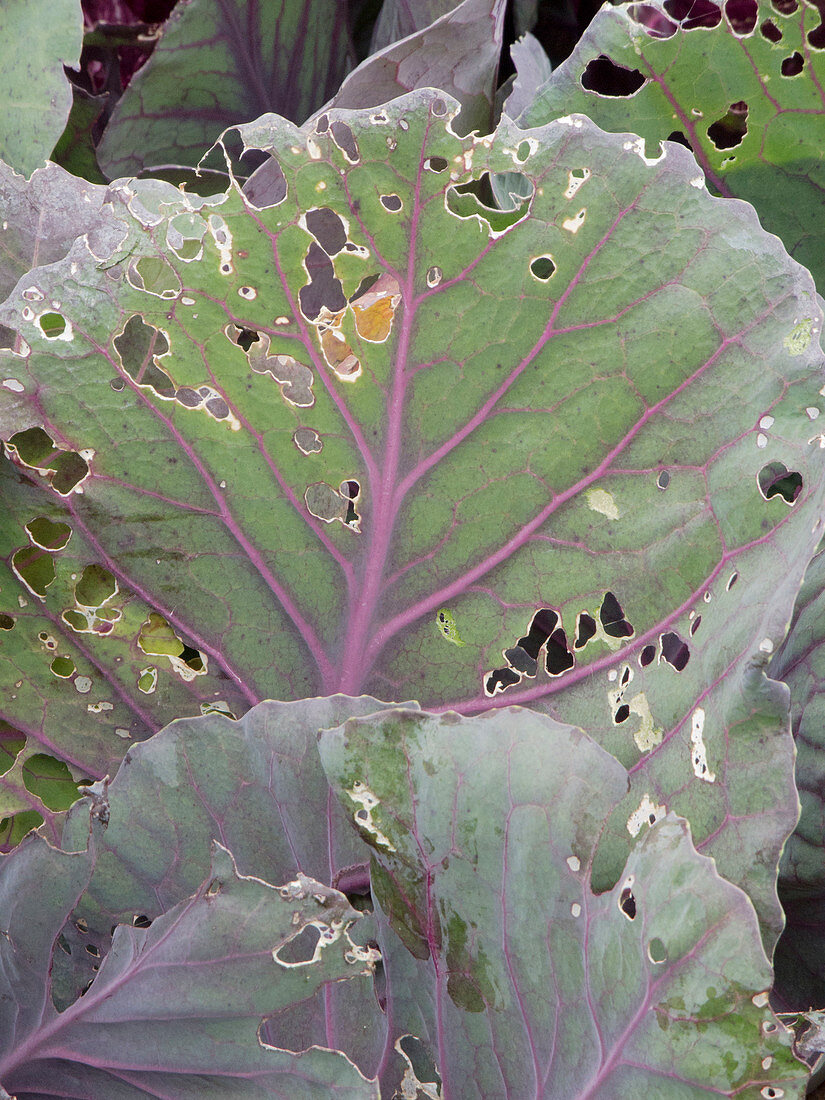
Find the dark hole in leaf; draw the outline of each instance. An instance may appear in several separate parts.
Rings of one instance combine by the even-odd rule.
[[[617,64],[604,54],[588,62],[581,78],[581,84],[586,90],[610,97],[626,97],[634,95],[646,82],[645,76],[637,69],[631,69]]]
[[[628,705],[622,704],[617,710],[614,715],[614,721],[617,725],[623,723],[630,717],[630,709]]]
[[[511,687],[517,685],[521,679],[521,675],[510,668],[502,668],[491,672],[487,677],[484,683],[484,688],[485,692],[488,696],[492,696]]]
[[[334,315],[346,309],[347,303],[340,280],[336,277],[331,259],[314,241],[309,247],[304,263],[309,276],[310,282],[300,289],[299,296],[301,311],[307,319],[313,321],[317,319],[325,308]]]
[[[11,616],[4,613],[0,613],[0,630],[8,631],[13,629],[15,624],[15,619]]]
[[[334,142],[343,152],[347,160],[354,164],[360,157],[358,146],[352,130],[347,124],[342,121],[333,121],[330,127],[331,134]]]
[[[781,74],[786,77],[793,77],[799,75],[802,71],[804,67],[804,60],[802,54],[796,50],[793,54],[783,60],[781,64]]]
[[[660,490],[666,490],[668,487],[671,479],[670,474],[666,471],[661,471],[657,479],[657,485]]]
[[[626,917],[630,920],[634,920],[637,913],[635,897],[629,887],[625,887],[622,891],[618,902],[619,908]]]
[[[241,329],[237,339],[237,343],[244,351],[248,352],[253,343],[257,343],[260,339],[259,335],[256,331],[248,329]]]
[[[625,666],[620,682],[623,687],[627,685],[630,681],[631,671],[629,666]]]
[[[145,915],[141,914],[135,914],[132,919],[132,925],[137,928],[147,928],[151,926],[152,920]]]
[[[99,949],[96,945],[90,943],[85,945],[85,951],[93,957],[97,958],[101,958],[101,953]]]
[[[398,212],[402,209],[402,202],[399,196],[395,194],[389,194],[380,196],[380,201],[383,207],[388,211],[393,213]]]
[[[188,667],[196,672],[200,672],[204,670],[203,656],[198,650],[186,645],[185,644],[183,649],[179,655],[179,659]]]
[[[65,318],[61,314],[54,312],[48,312],[41,315],[39,319],[40,326],[45,336],[50,339],[57,338],[65,332],[66,326]]]
[[[646,645],[642,650],[639,657],[639,662],[641,667],[645,667],[651,664],[655,657],[656,650],[654,645]]]
[[[293,441],[302,454],[306,455],[318,453],[322,450],[322,442],[320,437],[314,429],[303,427],[299,427],[293,434]]]
[[[536,612],[530,624],[527,635],[518,640],[517,645],[528,655],[533,659],[537,659],[541,648],[556,628],[559,621],[559,616],[554,610],[545,608]]]
[[[624,616],[624,612],[613,592],[606,592],[599,613],[599,617],[605,632],[609,637],[618,638],[628,638],[633,635],[634,629]]]
[[[793,505],[802,489],[803,485],[803,480],[800,473],[795,471],[789,472],[783,463],[775,461],[762,466],[757,478],[760,492],[764,499],[768,500],[779,495],[789,506]]]
[[[751,33],[756,25],[758,14],[758,7],[757,0],[727,0],[724,10],[727,19],[734,33],[738,35],[746,35]]]
[[[694,636],[700,625],[702,620],[702,616],[700,615],[695,617],[692,621],[690,625],[689,632],[691,636]]]
[[[684,670],[690,658],[689,646],[675,633],[669,632],[661,635],[661,658],[678,672]]]
[[[66,955],[71,956],[71,949],[65,936],[62,932],[58,937],[56,943],[57,947]]]
[[[329,118],[327,114],[323,114],[317,119],[315,127],[316,133],[323,134],[327,132],[329,127]]]
[[[629,17],[646,28],[648,36],[658,38],[668,38],[675,34],[678,28],[676,24],[666,17],[663,12],[649,4],[634,4],[628,10]]]
[[[314,926],[308,925],[295,936],[276,950],[275,957],[278,961],[289,964],[309,963],[313,957],[317,945],[320,938],[320,931]]]
[[[361,809],[356,812],[354,816],[356,820],[360,822],[365,823],[369,821],[369,812],[365,809]]]
[[[203,400],[200,394],[195,390],[189,387],[181,387],[176,392],[175,396],[178,403],[187,408],[196,408],[200,406]]]
[[[140,315],[133,315],[126,323],[121,334],[114,338],[114,344],[125,372],[136,384],[150,387],[160,396],[173,397],[175,388],[168,375],[158,365],[156,359],[169,351],[169,344],[164,334],[153,326],[145,323]]]
[[[556,629],[546,643],[545,667],[550,676],[560,676],[574,666],[575,658],[569,650],[566,635],[563,629]]]
[[[334,256],[343,249],[347,241],[346,229],[340,217],[334,210],[324,207],[308,211],[306,215],[306,226],[308,230],[315,238],[321,247],[328,256]]]
[[[206,408],[216,419],[221,420],[226,418],[229,414],[229,407],[226,401],[220,397],[212,397],[206,403]]]
[[[781,41],[783,37],[781,30],[778,27],[771,19],[767,19],[760,25],[760,32],[765,39],[775,44]]]
[[[512,668],[525,675],[531,678],[535,677],[538,667],[537,659],[531,656],[519,646],[504,650],[504,656]]]
[[[122,391],[125,387],[125,381],[121,378],[117,377],[110,380],[110,385],[112,389],[118,392]]]
[[[423,166],[425,170],[435,173],[440,173],[445,171],[448,167],[448,162],[445,158],[437,156],[425,158]]]
[[[707,129],[708,136],[718,150],[723,150],[733,148],[741,144],[747,132],[748,105],[743,100],[732,104],[726,114]]]
[[[535,258],[531,261],[530,266],[531,273],[538,279],[542,281],[546,281],[550,279],[556,270],[556,266],[550,255],[546,255]]]
[[[587,643],[596,633],[597,629],[597,625],[594,618],[587,612],[581,612],[577,618],[576,632],[574,642],[574,649],[582,649]]]
[[[446,113],[446,102],[440,99],[434,99],[430,108],[433,115],[437,117],[443,117]]]
[[[730,591],[739,579],[739,575],[737,571],[731,574],[726,586],[726,591]]]
[[[681,144],[692,152],[693,150],[691,145],[685,134],[680,130],[674,130],[668,135],[667,140]]]
[[[85,919],[79,918],[75,923],[75,927],[79,934],[88,934],[88,925]]]
[[[721,21],[721,11],[719,6],[711,0],[665,0],[664,7],[668,14],[681,23],[683,31],[687,31],[699,28],[715,28]]]
[[[794,14],[798,9],[798,4],[797,0],[771,0],[772,6],[777,13],[786,17]]]

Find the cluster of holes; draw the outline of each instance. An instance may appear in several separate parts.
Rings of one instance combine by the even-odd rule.
[[[544,669],[550,677],[559,677],[574,667],[576,661],[575,652],[584,648],[597,634],[602,633],[608,638],[619,640],[632,637],[635,631],[625,617],[623,609],[612,592],[606,592],[598,612],[599,625],[590,613],[583,610],[577,617],[575,638],[571,649],[558,611],[551,608],[542,608],[534,614],[526,635],[518,639],[515,645],[502,651],[507,665],[485,674],[483,682],[485,695],[492,696],[520,683],[523,677],[533,678],[537,675],[541,653],[544,652]]]
[[[657,656],[657,648],[659,652],[659,664],[663,662],[678,672],[682,672],[689,662],[690,656],[690,650],[687,644],[677,633],[670,631],[661,634],[657,645],[649,644],[643,647],[639,655],[639,661],[640,667],[644,668],[652,664]],[[701,621],[701,615],[691,622],[690,632],[693,636]]]
[[[6,444],[7,451],[22,464],[49,477],[52,488],[62,496],[67,496],[75,490],[89,473],[89,464],[83,453],[59,448],[45,430],[39,427],[34,427],[16,433],[10,437]]]

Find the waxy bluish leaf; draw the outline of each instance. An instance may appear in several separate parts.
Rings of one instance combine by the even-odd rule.
[[[399,40],[420,31],[458,6],[457,0],[384,0],[373,30],[370,53],[374,53]]]
[[[690,820],[697,847],[752,895],[769,942],[782,921],[774,890],[777,855],[797,816],[785,691],[766,681],[760,668],[784,631],[800,578],[821,533],[823,450],[811,418],[821,404],[820,310],[811,279],[759,225],[751,207],[710,198],[691,156],[676,146],[652,163],[633,137],[606,134],[579,117],[525,132],[505,118],[494,137],[458,137],[449,126],[459,106],[430,90],[373,111],[328,113],[301,130],[269,116],[240,131],[248,147],[270,152],[281,176],[256,202],[236,189],[204,201],[152,180],[112,188],[114,215],[130,225],[121,250],[98,265],[79,241],[63,262],[32,272],[0,311],[0,320],[20,331],[30,351],[3,364],[15,386],[0,386],[0,423],[11,461],[3,467],[7,564],[22,583],[2,586],[0,658],[9,692],[2,717],[34,742],[50,740],[78,766],[93,738],[141,737],[173,717],[213,706],[238,714],[249,702],[335,693],[418,699],[426,706],[479,713],[514,701],[581,726],[632,771],[632,786],[600,851],[599,884],[611,885],[626,861],[638,812],[674,810]],[[507,212],[482,205],[484,179],[510,170],[525,177]],[[42,516],[71,530],[70,542],[41,547],[28,527]]]
[[[368,893],[368,850],[347,821],[323,774],[317,750],[317,732],[354,716],[372,713],[385,706],[374,699],[337,697],[288,703],[264,702],[235,722],[219,714],[174,722],[150,741],[132,748],[108,788],[109,823],[97,844],[98,859],[90,884],[63,932],[70,953],[56,955],[53,979],[59,1008],[72,1002],[93,977],[92,965],[110,949],[112,927],[119,922],[141,927],[192,894],[208,874],[210,845],[215,840],[229,847],[241,873],[280,883],[300,872],[336,888],[360,894]],[[299,1011],[293,1004],[263,1031],[271,1043],[301,1050],[313,1044],[345,1050],[367,1076],[372,1076],[385,1047],[385,1030],[370,982],[351,982],[325,987]],[[82,848],[88,832],[88,805],[81,801],[70,812],[63,833],[63,848]],[[362,943],[373,933],[360,923],[353,931]]]
[[[115,107],[97,152],[100,165],[110,178],[134,174],[146,167],[169,165],[196,165],[225,128],[271,110],[300,123],[331,98],[349,69],[346,5],[335,0],[281,0],[277,3],[250,4],[242,0],[183,0],[173,9],[159,42],[145,66],[136,74]]]
[[[14,899],[22,920],[17,937],[0,948],[14,970],[35,965],[39,999],[27,1001],[29,981],[13,988],[9,1006],[17,1011],[16,1025],[0,1060],[0,1081],[7,1094],[23,1097],[59,1096],[87,1100],[132,1100],[161,1092],[171,1100],[205,1097],[259,1100],[280,1093],[305,1100],[377,1100],[377,1091],[341,1053],[316,1048],[299,1053],[265,1047],[256,1035],[260,1017],[303,999],[323,983],[370,973],[373,953],[352,945],[347,928],[358,916],[342,895],[301,874],[279,887],[238,874],[230,852],[215,842],[210,872],[194,896],[164,913],[148,928],[120,926],[93,982],[85,994],[59,1015],[50,1004],[45,979],[50,950],[31,929],[43,923],[42,911],[62,921],[71,906],[33,890]],[[4,858],[5,878],[31,876],[39,848],[30,842]],[[70,880],[63,867],[51,894]]]
[[[389,43],[369,57],[348,76],[329,104],[340,108],[361,108],[379,106],[417,88],[437,88],[456,98],[463,105],[459,123],[462,133],[475,129],[486,134],[492,127],[499,58],[503,40],[506,0],[465,0],[457,5],[440,3],[415,4],[415,13],[411,14],[406,0],[401,0],[405,15],[398,14],[399,26],[412,28],[400,42],[389,37]],[[375,30],[382,42],[393,30],[385,31],[379,22]]]
[[[4,106],[0,118],[0,159],[27,176],[44,164],[65,126],[72,103],[72,92],[63,70],[63,65],[76,66],[79,60],[83,33],[83,18],[80,0],[5,0],[0,9],[0,32],[4,45],[3,64],[0,70],[0,98]]]
[[[825,72],[825,31],[819,6],[809,0],[773,3],[768,0],[686,3],[669,0],[647,0],[643,3],[603,7],[586,30],[570,57],[554,72],[531,105],[520,110],[519,122],[529,127],[572,112],[584,112],[603,128],[620,132],[630,130],[644,137],[648,156],[657,157],[661,140],[672,139],[691,147],[711,189],[718,195],[740,197],[754,204],[764,227],[781,238],[792,255],[811,270],[821,291],[825,288],[825,236],[821,214],[821,196],[825,178],[825,118],[821,90]]]
[[[398,1023],[407,1020],[430,1049],[447,1098],[521,1100],[525,1097],[615,1100],[637,1096],[700,1097],[745,1095],[803,1097],[807,1070],[791,1056],[790,1038],[767,1007],[771,974],[751,901],[742,891],[720,878],[712,861],[696,854],[685,822],[669,814],[640,836],[612,892],[593,894],[592,863],[606,815],[628,786],[626,771],[582,732],[520,709],[507,709],[473,719],[396,710],[356,719],[321,736],[320,752],[328,777],[363,838],[374,849],[373,891],[398,938],[419,962],[404,994],[414,1003],[393,1006]],[[399,941],[383,953],[391,989]]]

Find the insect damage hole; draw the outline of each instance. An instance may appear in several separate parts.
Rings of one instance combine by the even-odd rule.
[[[556,270],[556,264],[550,254],[536,257],[529,263],[530,271],[534,278],[543,282],[547,282],[552,277]]]
[[[725,150],[737,147],[741,144],[747,133],[748,104],[744,101],[738,101],[731,104],[726,114],[708,127],[707,133],[717,150]]]
[[[616,98],[634,96],[648,81],[639,69],[632,69],[617,64],[608,57],[603,54],[588,63],[581,77],[581,84],[584,89],[606,97]]]
[[[789,471],[782,462],[776,461],[764,465],[757,475],[757,480],[760,493],[766,501],[778,495],[789,506],[793,506],[803,488],[803,480],[801,474],[797,471]]]
[[[637,913],[637,909],[635,897],[632,891],[634,879],[631,875],[625,882],[618,897],[617,902],[618,908],[627,919],[631,921],[635,920]]]

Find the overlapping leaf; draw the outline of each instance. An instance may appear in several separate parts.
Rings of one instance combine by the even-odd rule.
[[[403,992],[412,1004],[395,1004],[395,1018],[430,1046],[445,1098],[554,1097],[607,1100],[637,1096],[803,1096],[806,1071],[790,1054],[789,1040],[767,1007],[770,972],[752,905],[745,894],[720,878],[712,862],[695,854],[685,822],[669,815],[640,836],[614,890],[596,897],[591,887],[594,852],[610,806],[627,788],[626,770],[582,733],[517,708],[472,719],[395,710],[348,722],[341,729],[321,734],[320,757],[344,807],[375,854],[373,890],[395,931],[384,954],[392,1005],[394,962],[408,951],[419,961]]]
[[[214,843],[210,873],[193,897],[165,912],[148,928],[119,927],[90,989],[60,1014],[50,1004],[47,976],[59,929],[72,904],[61,906],[54,894],[73,885],[66,863],[82,857],[53,852],[55,880],[46,899],[37,889],[18,894],[19,881],[41,869],[44,843],[34,838],[3,859],[0,887],[5,905],[12,904],[18,927],[0,943],[4,974],[24,974],[23,983],[12,982],[5,1000],[14,1025],[4,1031],[0,1053],[0,1082],[8,1095],[73,1097],[77,1100],[133,1100],[150,1095],[162,1084],[165,1096],[179,1100],[200,1097],[259,1100],[285,1090],[300,1100],[377,1100],[377,1091],[341,1053],[317,1048],[298,1053],[268,1047],[257,1040],[259,1018],[305,997],[323,983],[370,972],[370,952],[353,946],[346,931],[357,915],[343,896],[302,875],[276,888],[258,878],[239,876],[230,852]],[[293,944],[309,929],[317,943],[310,952],[304,944],[293,959]],[[40,933],[47,920],[52,924],[49,942]]]
[[[79,0],[7,0],[0,9],[0,30],[5,47],[0,82],[3,111],[0,120],[0,160],[27,175],[43,165],[64,128],[72,103],[72,93],[63,71],[63,65],[76,65],[80,55],[83,27],[83,17]]]
[[[148,62],[135,76],[114,109],[98,151],[99,162],[110,178],[138,173],[145,167],[164,165],[196,165],[224,128],[271,110],[300,123],[333,96],[349,68],[346,5],[334,0],[281,0],[277,3],[248,4],[240,0],[189,0],[175,7]]]
[[[376,700],[337,697],[287,703],[263,702],[236,723],[219,714],[174,722],[150,741],[132,749],[108,789],[109,823],[97,844],[97,862],[89,885],[64,930],[63,941],[70,953],[57,953],[52,973],[58,1007],[71,1004],[94,976],[92,966],[110,951],[112,927],[119,922],[143,927],[193,893],[209,873],[210,844],[216,840],[230,849],[241,873],[277,883],[294,877],[296,872],[352,893],[367,893],[369,852],[347,821],[323,774],[316,746],[318,730],[382,708]],[[302,1006],[291,1003],[262,1032],[272,1044],[299,1051],[314,1044],[344,1050],[367,1076],[372,1076],[384,1050],[387,1035],[370,983],[350,982],[325,987]],[[84,801],[73,808],[64,827],[63,847],[70,850],[86,845],[89,811]],[[362,943],[375,934],[362,920],[351,932]]]
[[[603,886],[624,866],[636,815],[674,810],[690,818],[697,846],[752,895],[769,939],[780,927],[774,884],[777,854],[796,817],[786,692],[766,682],[760,669],[785,627],[797,585],[818,537],[823,455],[812,420],[819,408],[821,316],[810,275],[793,263],[746,205],[710,199],[689,153],[676,147],[652,163],[634,138],[605,134],[580,117],[524,132],[505,119],[494,137],[459,137],[448,126],[458,106],[433,92],[418,92],[376,111],[328,113],[302,131],[271,117],[241,130],[248,146],[272,152],[277,178],[257,206],[238,190],[203,201],[156,182],[122,184],[110,195],[117,217],[130,225],[121,249],[97,264],[81,241],[66,259],[21,281],[0,319],[21,331],[30,351],[5,361],[0,421],[12,461],[4,466],[8,566],[27,587],[3,583],[2,673],[10,689],[3,718],[35,744],[58,744],[71,763],[86,767],[86,750],[124,729],[137,739],[175,716],[215,706],[236,713],[258,699],[362,692],[477,713],[512,701],[541,707],[584,728],[632,770],[632,788],[601,851]],[[483,176],[520,171],[524,186],[507,213],[482,206]],[[70,542],[43,546],[29,529],[40,517],[71,530]]]
[[[821,215],[821,195],[825,177],[825,107],[821,93],[825,72],[825,34],[820,7],[810,0],[742,0],[686,2],[679,0],[648,0],[601,9],[567,61],[554,72],[534,102],[518,115],[522,125],[534,125],[579,110],[607,130],[630,130],[645,137],[648,155],[657,156],[660,141],[670,138],[689,145],[716,194],[744,198],[755,205],[763,225],[781,238],[792,255],[811,270],[821,290],[825,288],[825,239]]]

